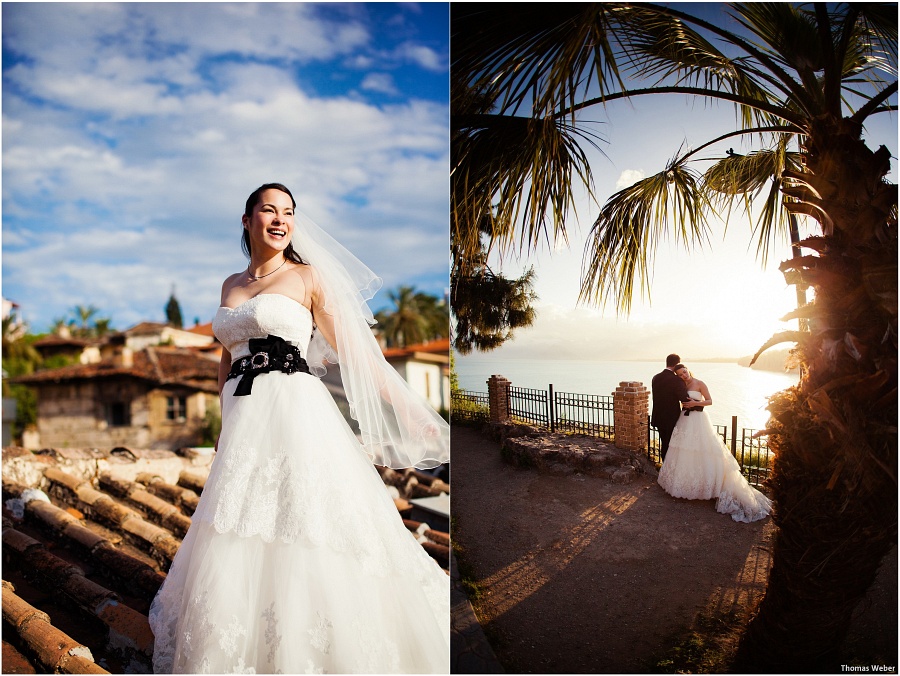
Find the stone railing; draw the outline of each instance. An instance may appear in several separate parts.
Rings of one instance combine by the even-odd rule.
[[[620,448],[633,451],[644,451],[647,446],[647,418],[649,411],[649,390],[639,381],[622,381],[612,394],[613,402],[613,421],[615,445]],[[490,421],[494,423],[511,422],[510,405],[510,394],[511,382],[502,375],[493,375],[487,380],[490,411]]]

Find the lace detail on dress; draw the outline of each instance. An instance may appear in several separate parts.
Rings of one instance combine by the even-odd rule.
[[[311,658],[307,660],[306,670],[305,668],[305,674],[324,674],[325,672],[323,667],[316,665],[314,661]]]
[[[148,615],[148,619],[155,638],[155,645],[153,655],[153,669],[155,673],[172,673],[174,665],[176,642],[175,638],[177,617],[177,610],[180,606],[180,600],[173,587],[164,583],[151,605]]]
[[[218,489],[212,503],[195,513],[194,520],[203,520],[211,510],[213,525],[218,533],[234,532],[243,537],[258,535],[266,542],[281,541],[289,544],[299,539],[316,546],[326,546],[336,551],[353,553],[369,574],[383,576],[394,570],[409,570],[411,563],[409,556],[385,546],[384,532],[397,530],[400,522],[389,509],[361,513],[354,501],[328,487],[332,485],[335,476],[321,463],[306,464],[302,471],[285,449],[280,449],[267,459],[261,459],[262,451],[249,445],[243,446],[224,449],[213,465]],[[365,471],[375,472],[366,466]],[[385,491],[384,500],[389,500]]]
[[[182,640],[182,648],[178,659],[179,666],[192,663],[197,644],[202,642],[204,638],[212,635],[214,626],[209,617],[210,613],[208,598],[208,592],[204,592],[193,598],[190,603],[190,612],[195,621],[184,633]]]
[[[234,656],[237,652],[239,647],[238,642],[239,638],[247,635],[247,631],[239,621],[236,615],[233,615],[229,624],[224,628],[219,631],[219,645],[225,655],[230,658]]]
[[[275,656],[282,639],[281,635],[278,632],[278,625],[277,616],[274,609],[275,603],[274,600],[260,616],[266,621],[265,640],[268,650],[266,659],[269,664],[274,664],[275,660]]]
[[[333,626],[331,621],[324,617],[317,611],[317,619],[315,625],[307,631],[310,636],[310,643],[313,648],[326,655],[330,653],[331,644],[330,639],[330,630]]]
[[[734,521],[746,523],[750,523],[765,518],[771,511],[771,500],[748,484],[748,489],[741,498],[726,493],[719,496],[716,506],[717,512],[730,515]]]
[[[230,353],[233,360],[250,355],[248,340],[253,336],[264,337],[271,334],[285,339],[298,347],[305,358],[312,331],[312,316],[307,308],[291,298],[280,294],[264,294],[249,299],[235,308],[219,307],[213,321],[213,330],[216,337]]]
[[[379,633],[371,623],[356,619],[353,624],[353,630],[358,639],[358,653],[357,662],[354,668],[355,673],[396,673],[399,669],[399,652],[397,646],[394,642],[383,637],[379,637]]]

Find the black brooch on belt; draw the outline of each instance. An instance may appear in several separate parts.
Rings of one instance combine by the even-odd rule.
[[[255,338],[249,340],[249,349],[252,356],[241,358],[233,363],[226,380],[242,377],[235,390],[234,396],[245,396],[251,394],[253,380],[257,375],[274,371],[279,371],[289,374],[299,372],[310,373],[309,368],[299,349],[279,336],[269,335],[265,338]]]

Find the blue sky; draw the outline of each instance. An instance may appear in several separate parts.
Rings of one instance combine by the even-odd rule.
[[[239,4],[223,3],[3,3],[2,238],[3,296],[16,302],[33,331],[43,331],[77,305],[95,305],[120,330],[144,320],[164,321],[164,307],[174,286],[187,325],[212,320],[223,278],[247,265],[240,249],[240,218],[247,195],[264,181],[288,184],[302,209],[384,278],[387,291],[404,284],[441,296],[448,285],[448,6],[444,3],[265,3]],[[389,302],[383,290],[371,303],[375,311]]]

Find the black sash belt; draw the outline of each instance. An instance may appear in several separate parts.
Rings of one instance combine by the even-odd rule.
[[[697,413],[699,412],[703,412],[705,408],[701,407],[696,407],[698,408],[694,408],[684,409],[683,414],[685,416],[689,416],[691,412]]]
[[[299,372],[310,373],[308,365],[298,348],[278,336],[268,335],[267,338],[249,339],[249,348],[252,356],[239,359],[233,363],[226,380],[243,376],[235,389],[234,396],[245,396],[251,394],[253,380],[257,375],[274,371],[279,371],[289,374]]]

